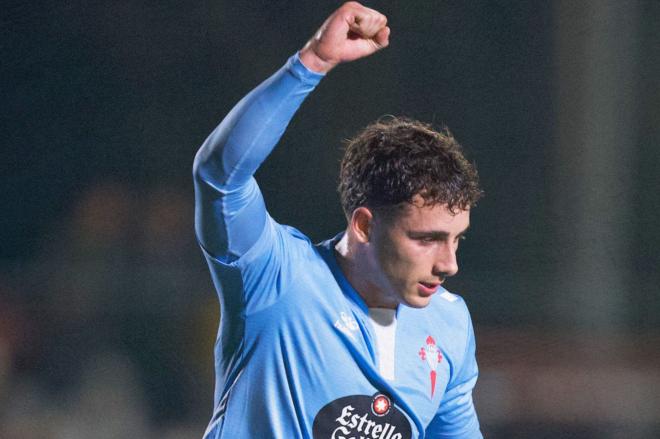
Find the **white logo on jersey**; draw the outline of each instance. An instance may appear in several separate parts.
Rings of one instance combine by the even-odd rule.
[[[446,291],[439,295],[441,296],[442,298],[450,302],[453,302],[457,300],[458,298],[457,296],[453,294]]]
[[[334,324],[335,328],[336,328],[348,336],[353,340],[356,341],[355,332],[359,330],[359,326],[355,318],[342,311],[340,314],[340,319],[336,320]]]

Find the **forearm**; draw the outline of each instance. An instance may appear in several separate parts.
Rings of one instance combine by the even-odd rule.
[[[248,94],[235,106],[206,140],[198,152],[194,164],[195,177],[228,189],[245,183],[254,173],[278,142],[290,121],[302,102],[323,76],[307,70],[294,54],[281,69]]]
[[[385,16],[356,2],[347,2],[334,12],[308,42],[301,52],[307,67],[295,56],[280,70],[240,101],[208,138],[197,153],[194,165],[194,174],[196,194],[196,232],[201,245],[214,256],[239,257],[259,238],[267,217],[262,196],[252,176],[277,143],[301,103],[319,81],[323,74],[338,64],[351,61],[368,56],[388,45],[390,30]]]
[[[230,112],[206,140],[196,155],[194,166],[194,174],[196,193],[196,231],[201,244],[212,254],[239,256],[257,239],[266,214],[261,195],[254,183],[250,183],[255,172],[276,145],[299,106],[323,76],[310,71],[294,56],[277,72],[242,99]]]

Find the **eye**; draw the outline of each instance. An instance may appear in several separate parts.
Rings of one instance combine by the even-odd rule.
[[[420,236],[413,239],[420,243],[425,245],[427,244],[431,244],[435,242],[436,242],[436,238],[435,238],[431,236]]]

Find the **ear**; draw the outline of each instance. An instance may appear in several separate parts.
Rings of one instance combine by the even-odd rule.
[[[357,207],[352,214],[350,224],[350,228],[352,233],[359,242],[368,244],[373,224],[373,213],[366,207]]]

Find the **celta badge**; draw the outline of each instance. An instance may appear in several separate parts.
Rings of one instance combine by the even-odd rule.
[[[430,369],[431,394],[431,398],[433,398],[436,383],[436,379],[437,375],[436,370],[438,365],[442,360],[442,355],[439,349],[437,348],[435,340],[429,335],[426,340],[426,345],[421,348],[419,352],[419,355],[422,360],[426,362]]]

